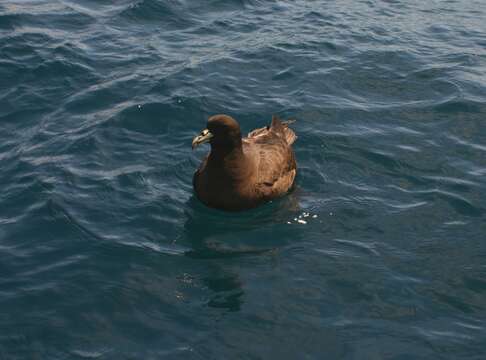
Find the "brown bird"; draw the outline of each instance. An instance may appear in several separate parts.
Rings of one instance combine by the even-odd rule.
[[[208,141],[211,146],[211,150],[195,173],[193,179],[193,184],[197,197],[207,206],[224,210],[237,211],[255,207],[265,202],[283,195],[291,189],[296,175],[296,163],[294,153],[291,146],[296,138],[295,132],[288,127],[291,121],[281,122],[277,117],[273,116],[271,125],[266,127],[251,131],[246,138],[242,138],[239,123],[228,115],[215,115],[208,119],[207,128],[192,140],[192,149]]]

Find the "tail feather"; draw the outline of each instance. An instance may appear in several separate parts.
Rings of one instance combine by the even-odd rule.
[[[287,127],[285,129],[285,136],[286,140],[289,145],[293,144],[297,138],[297,137],[294,131],[291,129]]]
[[[295,122],[295,120],[291,120],[281,121],[275,114],[272,118],[272,122],[270,126],[265,127],[254,130],[247,134],[248,138],[254,138],[268,134],[269,130],[275,132],[281,136],[283,136],[288,144],[291,145],[295,141],[297,137],[293,130],[289,128],[289,125]]]
[[[289,125],[295,122],[297,120],[290,120],[282,121],[275,115],[273,115],[272,118],[271,129],[283,133],[286,140],[289,145],[293,144],[297,138],[296,134],[293,130],[289,128]]]
[[[279,132],[284,131],[284,128],[282,122],[277,115],[272,115],[272,120],[270,128],[275,131]]]

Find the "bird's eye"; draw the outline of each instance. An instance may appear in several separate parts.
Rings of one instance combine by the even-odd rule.
[[[206,129],[205,128],[202,132],[203,137],[204,136],[208,134],[210,132]]]

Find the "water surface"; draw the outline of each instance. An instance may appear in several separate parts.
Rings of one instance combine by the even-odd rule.
[[[485,240],[486,164],[486,10],[482,1],[382,1],[124,0],[119,2],[86,0],[3,0],[0,5],[0,352],[0,359],[482,359],[486,358],[486,245]],[[209,115],[226,112],[239,120],[244,131],[268,124],[272,114],[297,119],[295,149],[299,167],[296,190],[285,198],[248,212],[236,214],[207,209],[193,197],[191,178],[207,148],[191,152],[191,138],[203,128]]]

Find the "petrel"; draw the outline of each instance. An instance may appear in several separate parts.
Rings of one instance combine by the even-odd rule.
[[[230,116],[221,114],[212,116],[208,120],[206,129],[192,140],[192,149],[209,141],[211,149],[195,173],[193,179],[193,186],[198,199],[209,207],[232,211],[239,211],[256,207],[268,201],[286,194],[293,187],[297,167],[292,145],[296,138],[294,131],[288,127],[292,121],[281,121],[276,116],[272,117],[271,125],[251,131],[246,138],[242,138],[239,123]]]

